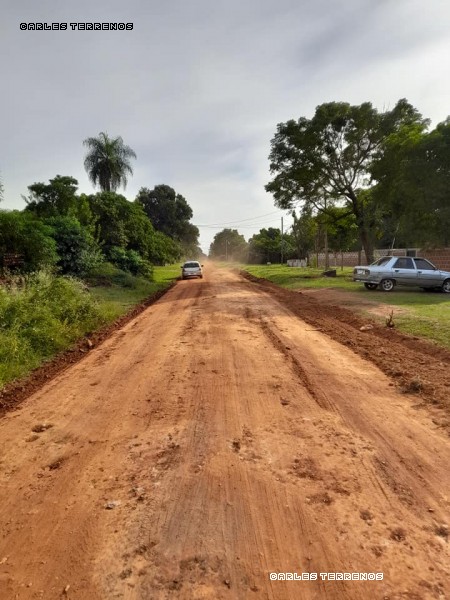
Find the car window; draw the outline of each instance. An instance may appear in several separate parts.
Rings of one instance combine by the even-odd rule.
[[[198,268],[200,266],[198,262],[188,262],[184,264],[184,268]]]
[[[383,257],[372,263],[372,266],[382,266],[386,264],[390,261],[392,257]]]
[[[436,268],[430,262],[425,259],[419,258],[415,258],[417,259],[414,259],[416,266],[417,269],[426,270],[436,270]]]
[[[402,258],[398,258],[396,262],[394,263],[393,268],[402,269],[413,269],[415,268],[413,262],[411,258],[403,257]]]

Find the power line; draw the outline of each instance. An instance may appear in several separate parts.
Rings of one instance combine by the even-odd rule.
[[[253,228],[258,227],[263,225],[278,224],[278,219],[275,220],[271,219],[273,220],[254,223],[247,224],[238,226],[238,229]],[[208,228],[209,229],[224,229],[223,226],[209,226],[207,227],[203,226],[204,229]],[[196,226],[199,227],[203,227],[201,226]]]
[[[278,213],[282,212],[278,210],[272,212],[261,215],[254,216],[250,218],[235,221],[231,221],[227,222],[198,225],[196,226],[199,227],[213,227],[226,225],[231,224],[240,223],[248,221],[252,221],[252,220],[261,218]]]

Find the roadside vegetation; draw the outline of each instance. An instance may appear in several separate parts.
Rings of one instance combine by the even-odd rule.
[[[7,382],[25,375],[83,336],[114,320],[132,307],[170,284],[179,274],[179,261],[185,256],[196,257],[201,253],[198,243],[199,229],[190,222],[193,212],[185,198],[168,185],[158,185],[153,188],[142,188],[132,202],[116,191],[127,184],[127,179],[133,172],[131,160],[136,158],[135,152],[119,137],[113,138],[103,132],[84,141],[87,151],[84,162],[89,178],[99,191],[93,194],[78,193],[78,181],[72,177],[57,175],[47,183],[37,182],[29,185],[24,210],[0,210],[0,387]],[[176,266],[164,267],[176,262]]]
[[[101,307],[102,313],[107,320],[112,320],[120,316],[136,305],[156,292],[169,286],[180,275],[180,270],[178,265],[160,266],[155,267],[153,273],[153,280],[151,281],[142,277],[135,277],[118,269],[110,268],[109,283],[105,285],[105,281],[101,282],[97,279],[97,286],[95,283],[95,278],[91,278],[91,285],[89,289],[92,297],[98,301]]]
[[[151,281],[142,277],[137,277],[110,265],[92,273],[86,282],[69,276],[59,276],[47,271],[41,271],[25,276],[12,277],[0,287],[0,388],[9,381],[24,376],[61,351],[66,349],[80,338],[91,333],[122,315],[134,306],[158,291],[167,287],[179,274],[175,267],[156,267],[155,280]]]
[[[23,278],[20,282],[13,279],[7,286],[0,287],[0,386],[10,380],[24,375],[61,350],[69,346],[73,341],[101,325],[106,320],[99,304],[90,295],[86,287],[79,281],[72,278],[56,277],[50,273],[42,271]]]
[[[343,306],[367,314],[383,323],[393,307],[393,317],[395,326],[398,330],[408,334],[425,338],[447,348],[450,348],[450,299],[446,294],[399,288],[394,291],[387,293],[378,290],[372,291],[366,290],[364,286],[351,280],[352,268],[346,268],[342,271],[338,268],[336,277],[322,277],[323,269],[288,267],[284,265],[246,265],[242,264],[238,267],[257,277],[264,278],[282,287],[294,290],[311,289],[330,289],[342,290],[352,295],[359,301],[346,303],[344,299],[340,299]],[[368,310],[368,303],[386,305],[386,316],[378,316]]]
[[[342,270],[336,267],[336,277],[326,277],[322,276],[324,269],[319,269],[307,267],[301,268],[275,264],[273,265],[243,265],[241,267],[256,277],[261,277],[279,285],[290,289],[309,288],[322,288],[337,287],[345,289],[356,290],[360,287],[351,280],[352,269],[347,267]]]

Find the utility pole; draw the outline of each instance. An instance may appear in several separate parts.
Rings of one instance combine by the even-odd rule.
[[[329,259],[328,238],[328,224],[327,220],[325,220],[324,229],[324,240],[325,262],[325,269],[328,270],[329,268]],[[325,217],[327,217],[327,201],[325,198],[324,202],[325,208]]]
[[[280,244],[281,248],[280,247],[281,253],[281,264],[283,264],[283,217],[281,217],[281,240]]]

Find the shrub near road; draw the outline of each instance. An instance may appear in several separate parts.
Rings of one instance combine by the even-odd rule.
[[[154,281],[135,276],[106,263],[102,267],[92,271],[88,280],[89,287],[81,281],[70,277],[59,277],[43,271],[0,287],[0,390],[5,383],[24,376],[47,360],[69,347],[78,339],[113,321],[160,290],[167,288],[179,274],[179,265],[154,268]]]
[[[21,284],[12,283],[6,287],[0,287],[0,386],[10,380],[23,375],[83,335],[99,326],[103,321],[99,304],[92,298],[83,283],[72,278],[58,277],[45,272],[40,272],[25,278]]]

